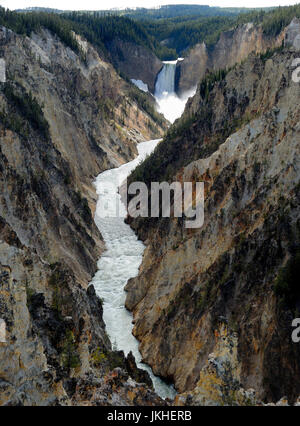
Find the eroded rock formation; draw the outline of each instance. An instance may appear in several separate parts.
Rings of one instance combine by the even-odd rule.
[[[208,382],[213,383],[215,374],[209,377],[206,365],[210,353],[219,353],[223,337],[219,324],[226,324],[234,340],[235,368],[228,368],[235,377],[238,388],[254,389],[258,398],[275,401],[285,395],[293,401],[300,391],[299,370],[300,348],[291,339],[291,323],[297,312],[300,294],[293,284],[296,280],[299,255],[299,225],[300,221],[299,194],[300,165],[299,160],[300,115],[299,104],[300,86],[292,80],[293,62],[299,53],[292,47],[277,52],[269,59],[252,54],[242,65],[236,67],[207,91],[199,86],[195,97],[189,101],[183,117],[171,130],[143,171],[147,183],[152,180],[152,171],[155,164],[156,180],[183,181],[203,181],[205,185],[205,221],[202,229],[186,230],[183,219],[129,219],[130,223],[147,245],[139,276],[129,281],[126,305],[135,315],[134,335],[140,340],[140,349],[144,360],[152,366],[155,373],[174,381],[179,393],[195,391],[195,401],[211,400],[211,395],[202,395]],[[218,395],[215,403],[222,403]],[[290,279],[284,274],[287,269]]]
[[[163,65],[161,61],[157,58],[155,54],[145,47],[130,42],[126,42],[119,39],[114,39],[109,45],[109,51],[112,58],[113,62],[117,69],[119,69],[130,79],[140,80],[147,84],[150,91],[154,93],[156,78]]]
[[[266,36],[263,32],[263,28],[250,23],[239,25],[236,29],[222,32],[218,41],[212,50],[208,50],[205,43],[200,43],[193,47],[186,58],[182,61],[178,63],[177,70],[177,92],[181,94],[196,86],[199,81],[206,74],[207,70],[217,70],[231,67],[247,58],[248,55],[252,52],[258,53],[277,46],[280,46],[285,36],[285,30],[276,38]]]
[[[4,27],[0,29],[0,49],[6,65],[6,83],[1,83],[0,98],[1,111],[0,144],[0,317],[5,323],[5,342],[0,342],[0,405],[30,405],[123,404],[127,405],[163,403],[153,392],[151,383],[145,372],[139,372],[131,358],[126,360],[123,354],[112,350],[102,318],[102,306],[93,288],[87,286],[96,269],[96,262],[104,248],[102,238],[93,221],[96,197],[92,182],[99,172],[132,159],[136,153],[136,142],[161,136],[166,125],[161,117],[161,128],[153,119],[130,95],[131,87],[119,77],[111,64],[104,62],[90,45],[78,37],[85,59],[76,54],[48,31],[43,30],[29,37],[19,36]],[[140,386],[136,381],[149,383]]]

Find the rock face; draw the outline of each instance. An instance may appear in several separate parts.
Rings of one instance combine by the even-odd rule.
[[[71,49],[67,48],[47,31],[24,39],[3,28],[1,32],[1,48],[5,59],[8,79],[5,88],[9,85],[22,97],[26,93],[31,93],[43,107],[44,116],[49,124],[51,143],[41,140],[38,134],[32,135],[31,143],[24,143],[20,135],[16,135],[9,129],[2,135],[1,150],[7,164],[5,171],[11,170],[11,185],[16,184],[13,172],[18,173],[20,179],[25,179],[24,186],[30,175],[39,204],[44,202],[43,206],[35,205],[35,209],[41,212],[41,216],[34,214],[30,220],[24,208],[17,219],[15,212],[20,199],[9,200],[11,189],[8,185],[9,177],[6,175],[6,185],[1,192],[6,199],[6,205],[0,206],[0,215],[7,217],[9,222],[24,244],[28,245],[32,244],[41,256],[46,257],[49,262],[62,255],[76,273],[84,279],[88,279],[102,244],[86,203],[82,194],[87,198],[93,211],[95,201],[95,197],[92,181],[99,172],[133,158],[136,151],[135,144],[137,140],[151,139],[160,135],[163,130],[158,128],[150,117],[139,108],[137,104],[126,95],[127,86],[116,73],[110,64],[103,62],[94,49],[85,43],[86,64],[82,62]],[[13,112],[14,104],[2,97],[1,108],[6,108]],[[76,246],[71,236],[75,228],[80,229],[81,235]],[[26,191],[20,183],[18,190],[26,199]],[[51,213],[51,223],[49,208],[54,208],[55,199],[59,201]],[[36,202],[29,193],[31,207]],[[61,224],[60,216],[66,218]],[[89,229],[84,228],[87,220]],[[95,245],[91,238],[96,238]],[[86,241],[82,239],[85,232]],[[27,226],[23,226],[26,219]]]
[[[257,398],[255,390],[252,388],[245,390],[241,385],[241,377],[240,364],[238,358],[238,343],[237,334],[229,330],[228,325],[224,323],[224,319],[220,319],[216,331],[216,344],[213,353],[208,355],[208,359],[203,368],[201,369],[199,379],[194,389],[175,396],[174,405],[179,406],[290,406],[287,396],[282,397],[277,403],[265,403]],[[299,396],[292,405],[299,406]]]
[[[117,69],[121,70],[129,79],[141,80],[148,85],[149,90],[154,93],[156,77],[163,65],[161,61],[155,56],[155,54],[145,47],[118,39],[114,39],[109,45],[109,52]]]
[[[126,305],[134,314],[134,334],[140,341],[140,349],[144,360],[151,365],[155,373],[174,381],[179,394],[195,390],[194,402],[226,403],[218,390],[213,391],[215,380],[219,390],[225,386],[224,380],[207,361],[211,353],[219,353],[224,335],[220,331],[220,322],[226,325],[233,340],[235,382],[228,399],[241,387],[255,390],[258,399],[277,400],[286,394],[292,402],[300,393],[300,347],[291,340],[292,320],[297,315],[300,293],[294,288],[299,254],[300,195],[299,190],[300,168],[299,158],[300,116],[299,102],[300,86],[292,80],[292,63],[298,55],[293,49],[275,53],[268,60],[252,54],[242,65],[236,67],[207,91],[199,86],[195,97],[189,101],[182,119],[178,121],[146,165],[143,174],[149,181],[155,164],[156,181],[201,181],[205,183],[205,219],[203,228],[186,230],[183,219],[129,219],[131,225],[147,245],[139,276],[129,281],[126,287],[128,293]],[[243,398],[239,392],[236,399]]]
[[[250,389],[246,391],[241,387],[240,380],[240,367],[238,359],[238,341],[236,333],[230,333],[226,324],[220,322],[218,330],[216,333],[216,345],[213,353],[209,354],[207,363],[203,367],[200,372],[199,380],[193,390],[176,396],[174,403],[177,405],[216,406],[233,405],[243,406],[248,405],[257,405],[261,404],[256,398],[254,389]]]
[[[285,36],[285,44],[294,46],[297,50],[300,50],[300,19],[296,18],[294,18],[286,29]]]
[[[246,58],[252,52],[262,52],[272,47],[280,46],[284,37],[284,32],[275,39],[265,36],[261,27],[256,26],[251,23],[247,23],[238,27],[234,30],[222,32],[217,43],[211,51],[208,50],[205,43],[197,44],[183,61],[179,62],[177,66],[177,90],[179,94],[189,90],[197,85],[200,79],[203,78],[207,70],[213,70],[224,69],[233,66]]]
[[[137,370],[132,359],[125,360],[123,353],[112,351],[102,318],[102,306],[93,288],[87,286],[96,269],[96,262],[105,246],[93,220],[96,196],[92,182],[96,175],[107,168],[116,166],[133,158],[136,152],[136,142],[157,137],[162,134],[165,123],[161,120],[161,128],[130,96],[130,86],[118,76],[111,64],[103,61],[89,44],[78,38],[86,57],[84,61],[49,32],[43,30],[30,38],[19,36],[5,28],[1,28],[0,35],[1,56],[5,59],[7,83],[1,83],[0,95],[0,317],[5,323],[5,341],[0,342],[0,405],[25,405],[120,404],[131,405],[143,400],[145,404],[163,403],[154,393],[145,374]],[[96,394],[102,386],[104,390],[100,400]],[[138,385],[138,381],[149,385]]]

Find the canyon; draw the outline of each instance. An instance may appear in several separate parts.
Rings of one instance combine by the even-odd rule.
[[[291,401],[296,399],[299,393],[298,369],[299,347],[291,342],[291,322],[300,297],[297,291],[288,304],[280,299],[276,278],[289,259],[297,257],[299,243],[299,86],[292,80],[293,62],[298,54],[295,47],[279,49],[268,59],[253,53],[241,64],[218,78],[208,93],[204,83],[199,85],[195,96],[189,100],[182,118],[177,121],[153,155],[151,159],[133,173],[132,180],[142,175],[148,185],[154,178],[159,181],[205,182],[205,224],[198,230],[185,230],[183,218],[174,219],[128,218],[129,222],[147,246],[139,276],[130,280],[126,286],[126,306],[134,315],[134,335],[138,338],[143,359],[153,368],[154,373],[174,382],[178,393],[176,402],[205,405],[221,405],[235,402],[253,404],[253,394],[260,400],[277,400],[286,394]]]
[[[20,34],[4,26],[0,26],[0,57],[5,60],[6,82],[0,82],[0,316],[5,325],[5,341],[0,340],[0,406],[69,405],[150,406],[229,405],[300,404],[300,346],[291,342],[292,320],[300,310],[300,296],[297,284],[300,240],[299,85],[292,77],[299,54],[300,20],[296,18],[276,37],[266,37],[261,27],[248,22],[222,34],[212,49],[201,43],[192,47],[186,57],[175,61],[163,61],[144,45],[116,37],[107,43],[108,55],[73,30],[71,44],[43,26],[29,34]],[[131,218],[122,205],[120,217],[104,219],[100,212],[120,197],[123,180],[128,177],[128,181],[157,182],[205,182],[205,221],[200,229],[186,229],[184,218]],[[148,86],[149,92],[140,91],[129,80],[139,81]],[[117,184],[112,192],[101,190],[104,181]]]
[[[224,32],[222,32],[218,41],[212,49],[208,49],[204,42],[193,47],[190,51],[188,55],[183,61],[179,63],[176,72],[176,91],[180,94],[190,89],[196,85],[198,81],[202,79],[208,70],[216,70],[229,68],[243,61],[251,52],[259,53],[271,48],[277,47],[281,45],[284,39],[286,30],[284,30],[276,37],[270,37],[265,35],[261,26],[254,25],[253,23],[248,23],[239,26],[235,29]]]
[[[104,241],[93,220],[97,198],[93,180],[98,173],[134,158],[137,152],[136,143],[162,135],[167,125],[161,117],[162,128],[130,97],[128,84],[119,77],[110,64],[102,60],[92,46],[79,39],[86,54],[85,62],[47,29],[28,37],[23,37],[2,26],[0,34],[1,53],[5,57],[7,81],[1,87],[1,109],[6,125],[1,128],[0,182],[1,190],[0,208],[1,318],[6,322],[6,343],[0,343],[1,370],[0,379],[0,405],[63,405],[92,403],[93,398],[103,404],[118,398],[125,403],[130,403],[130,398],[144,398],[143,393],[148,395],[146,404],[159,400],[155,394],[132,381],[128,382],[128,371],[132,371],[131,377],[139,379],[139,372],[130,356],[126,362],[123,354],[112,351],[102,318],[102,306],[92,286],[87,286],[97,268],[97,260],[104,249]],[[25,103],[39,112],[37,101],[43,108],[44,119],[40,117],[36,125],[24,120],[20,107]],[[121,395],[113,391],[115,381],[121,389]],[[118,365],[122,370],[111,373]],[[144,382],[148,376],[141,375]]]
[[[246,24],[242,24],[228,31],[221,32],[218,40],[214,46],[209,48],[206,46],[205,42],[199,43],[189,48],[183,59],[176,62],[175,79],[175,85],[174,90],[179,97],[184,97],[185,93],[193,91],[199,82],[205,75],[209,71],[230,68],[246,59],[250,53],[261,53],[267,50],[281,46],[288,34],[292,34],[295,30],[295,36],[299,31],[299,21],[296,17],[293,21],[276,36],[269,36],[265,34],[261,25],[254,24],[250,22]],[[147,84],[151,93],[155,95],[155,87],[159,73],[163,67],[163,62],[157,58],[154,54],[142,46],[138,46],[131,43],[125,43],[117,39],[110,44],[113,61],[116,65],[128,78],[142,81]]]

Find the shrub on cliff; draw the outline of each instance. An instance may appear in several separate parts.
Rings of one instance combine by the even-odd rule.
[[[6,83],[3,88],[3,92],[9,105],[11,106],[14,119],[12,120],[10,115],[2,111],[1,116],[2,121],[5,127],[9,128],[14,131],[15,131],[23,136],[27,136],[27,123],[34,129],[38,131],[46,140],[50,140],[49,124],[45,118],[41,107],[37,101],[33,96],[31,92],[26,93],[24,89],[17,90],[12,84]],[[22,118],[26,121],[22,122],[21,118]]]

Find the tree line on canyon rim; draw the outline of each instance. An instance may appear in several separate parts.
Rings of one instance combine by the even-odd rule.
[[[170,60],[175,59],[180,55],[186,55],[189,49],[198,43],[205,42],[208,49],[212,49],[219,39],[221,32],[234,28],[241,24],[249,22],[262,25],[264,33],[268,36],[277,36],[283,28],[289,24],[293,17],[300,17],[300,5],[285,7],[254,10],[235,8],[230,9],[210,8],[191,9],[187,7],[180,8],[173,6],[162,10],[160,14],[150,13],[141,9],[134,11],[127,10],[123,11],[106,13],[102,12],[71,12],[53,13],[36,11],[28,12],[13,12],[0,7],[0,24],[9,28],[20,34],[30,35],[32,31],[38,31],[42,26],[54,33],[67,45],[77,53],[84,55],[72,32],[73,31],[83,36],[97,48],[101,54],[111,61],[109,47],[112,40],[119,39],[141,45],[155,53],[160,60]]]

